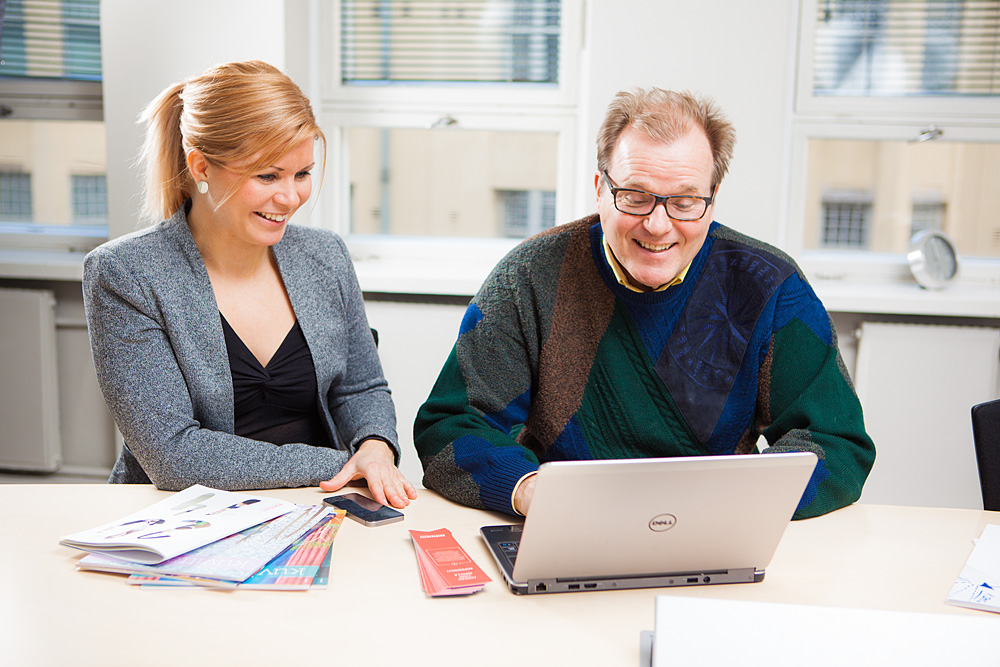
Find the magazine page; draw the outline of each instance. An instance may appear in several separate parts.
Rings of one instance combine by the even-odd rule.
[[[293,510],[275,519],[246,529],[241,532],[163,562],[150,565],[126,562],[104,554],[91,554],[78,561],[77,568],[84,570],[95,570],[121,573],[166,576],[180,576],[202,580],[214,580],[241,583],[258,571],[298,539],[329,518],[336,511],[329,506],[293,505]]]
[[[946,600],[948,604],[986,611],[1000,613],[1000,524],[988,524],[975,544],[974,548],[956,581]]]
[[[296,507],[294,503],[277,499],[213,489],[200,485],[194,485],[134,514],[98,527],[63,537],[59,544],[96,553],[103,553],[125,561],[147,564],[159,563],[287,513]]]

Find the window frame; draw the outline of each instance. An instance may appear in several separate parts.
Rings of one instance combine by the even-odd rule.
[[[87,252],[109,239],[107,220],[102,224],[71,221],[65,224],[54,224],[46,221],[24,220],[16,221],[0,221],[0,248],[20,252],[31,249],[44,251]],[[0,118],[0,129],[5,120],[31,120],[44,122],[57,121],[103,121],[103,104],[99,105],[101,111],[94,117],[94,109],[75,108],[73,100],[63,98],[55,106],[42,104],[37,115],[31,115],[23,106],[20,112]],[[87,84],[92,92],[94,82],[60,81],[43,83],[77,84],[64,86],[28,86],[24,89],[77,91],[81,88],[78,84]],[[68,199],[72,196],[72,181],[65,183],[65,192]],[[8,164],[7,167],[25,168],[24,164]],[[0,104],[4,104],[6,95],[0,95]],[[72,113],[63,113],[67,110]]]
[[[797,68],[789,134],[789,187],[785,215],[781,216],[779,235],[783,245],[798,261],[803,270],[814,279],[887,283],[913,283],[905,253],[885,253],[852,249],[806,249],[804,244],[809,139],[834,139],[880,141],[911,141],[932,129],[940,130],[942,141],[1000,143],[1000,95],[990,99],[966,97],[915,96],[875,97],[813,95],[813,51],[818,0],[799,0],[799,20],[792,23],[797,33],[795,60]],[[1000,259],[962,256],[959,284],[995,286],[1000,283]]]
[[[813,95],[814,57],[817,7],[822,0],[801,0],[798,33],[797,69],[795,103],[797,113],[810,116],[859,117],[889,121],[894,120],[907,120],[920,123],[929,118],[939,117],[952,121],[990,122],[1000,116],[1000,95],[993,98],[979,98],[971,96],[914,95],[896,96],[854,96],[842,95]]]
[[[808,142],[812,139],[833,139],[879,141],[912,141],[928,128],[925,124],[876,122],[866,119],[848,123],[840,119],[810,119],[796,118],[792,124],[792,147],[788,209],[781,235],[785,240],[785,247],[797,257],[800,265],[809,275],[828,280],[870,280],[896,282],[912,282],[905,253],[886,253],[849,249],[805,249],[804,244],[805,229],[802,221],[805,217],[808,156]],[[947,141],[1000,143],[1000,119],[989,125],[967,124],[935,124],[942,132],[941,139]],[[970,257],[962,256],[959,282],[994,284],[1000,283],[1000,258]]]
[[[349,248],[364,291],[468,296],[476,293],[492,267],[522,239],[509,238],[427,237],[355,234],[350,231],[350,176],[345,135],[353,127],[423,129],[445,132],[465,130],[527,132],[549,132],[557,135],[555,224],[571,219],[576,161],[578,75],[582,53],[583,4],[564,1],[561,9],[559,84],[378,84],[344,85],[340,82],[340,0],[318,5],[313,32],[318,54],[317,88],[320,92],[319,119],[327,139],[326,171],[322,190],[314,206],[313,218],[342,236]],[[483,207],[493,207],[493,201],[483,201]]]
[[[16,77],[0,77],[2,88],[0,92],[0,120],[60,120],[75,121],[80,120],[103,121],[103,82],[61,79],[28,79]]]
[[[519,83],[419,83],[400,82],[392,85],[366,84],[344,85],[340,77],[342,64],[340,42],[342,25],[340,0],[320,3],[319,26],[329,26],[328,31],[321,31],[328,36],[318,40],[321,61],[329,66],[320,68],[321,92],[323,99],[347,104],[424,105],[439,108],[443,105],[468,105],[492,109],[509,107],[514,109],[532,106],[574,106],[577,96],[577,73],[579,69],[579,58],[574,56],[582,49],[583,13],[582,3],[563,0],[561,9],[559,84]],[[475,99],[470,101],[467,93],[470,86],[476,89]]]
[[[522,239],[513,238],[425,237],[352,233],[350,229],[350,188],[349,161],[344,136],[352,127],[426,129],[441,117],[438,112],[407,110],[373,112],[358,110],[350,112],[342,110],[323,111],[321,123],[327,139],[327,162],[323,185],[316,206],[324,226],[332,229],[344,238],[349,247],[364,289],[368,291],[466,295],[474,294],[493,266]],[[569,220],[572,203],[576,124],[575,117],[563,115],[526,117],[482,113],[477,110],[447,114],[457,122],[453,126],[434,130],[444,132],[474,130],[551,132],[557,134],[556,223]],[[483,207],[492,207],[493,202],[485,201]]]
[[[99,80],[20,76],[0,76],[0,129],[5,121],[104,121],[103,98],[103,82]],[[0,222],[0,249],[22,254],[32,250],[47,252],[64,251],[71,253],[86,252],[108,239],[107,224],[72,223],[61,225],[26,220]],[[63,16],[63,22],[71,23],[76,19]],[[71,193],[71,184],[66,183],[66,192]]]

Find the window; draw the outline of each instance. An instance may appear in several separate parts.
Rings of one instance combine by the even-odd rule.
[[[911,0],[827,0],[817,3],[813,92],[818,95],[872,96],[944,94],[961,96],[996,95],[1000,89],[995,42],[997,27],[997,3],[993,1],[929,0],[915,2]]]
[[[407,236],[497,238],[510,236],[508,219],[501,220],[489,204],[497,191],[540,189],[554,191],[557,159],[557,134],[550,133],[480,130],[353,127],[347,130],[346,160],[351,176],[351,195],[350,230],[353,234]],[[526,216],[514,225],[525,230],[541,230],[540,221],[530,225]],[[523,215],[529,215],[529,208],[523,208]]]
[[[501,225],[501,235],[512,238],[524,238],[555,226],[555,191],[529,190],[499,190],[496,192],[500,210],[499,217]]]
[[[1000,235],[1000,199],[994,186],[1000,165],[1000,28],[1000,3],[996,0],[802,0],[796,104],[793,116],[791,221],[803,221],[788,226],[788,248],[801,251],[803,267],[827,273],[822,267],[844,263],[845,253],[855,253],[853,266],[903,266],[912,235],[923,229],[937,228],[952,238],[964,260],[962,279],[990,281],[1000,277],[1000,253],[993,239]]]
[[[558,82],[561,3],[557,0],[453,0],[449,2],[429,2],[418,0],[341,0],[341,81],[348,84],[437,83],[449,82],[508,83],[520,82],[550,84]]]
[[[829,192],[823,199],[823,229],[821,245],[825,247],[854,248],[867,249],[872,213],[872,199],[869,193],[849,191],[843,192]]]
[[[19,189],[0,189],[0,210],[4,211],[0,225],[0,246],[24,246],[86,250],[107,237],[106,188],[96,181],[105,170],[105,138],[101,100],[101,72],[98,0],[7,0],[0,31],[0,171],[13,166],[26,177]],[[14,195],[30,203],[27,207],[13,200]]]
[[[17,172],[0,172],[0,221],[20,221],[32,218],[31,180],[30,174]]]
[[[329,140],[328,175],[320,204],[325,223],[347,237],[364,285],[365,262],[401,266],[400,259],[426,266],[428,272],[455,271],[463,261],[470,265],[476,285],[516,240],[569,218],[573,143],[575,135],[576,62],[579,57],[582,11],[578,4],[549,0],[455,0],[447,3],[412,0],[342,0],[321,5],[323,33],[337,39],[316,38],[323,47],[321,121]],[[410,270],[407,284],[417,291],[421,269]]]
[[[943,231],[946,217],[946,205],[937,195],[930,200],[922,199],[915,199],[912,206],[911,235],[927,230]]]
[[[72,217],[74,223],[84,223],[107,222],[107,196],[106,175],[72,175]]]
[[[1000,4],[995,0],[803,0],[799,59],[798,106],[800,111],[864,113],[875,115],[925,117],[928,112],[940,111],[950,114],[996,113],[1000,106],[1000,52],[995,48],[1000,35]]]

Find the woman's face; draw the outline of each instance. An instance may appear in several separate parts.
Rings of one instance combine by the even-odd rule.
[[[206,173],[210,191],[205,195],[212,210],[212,231],[227,237],[229,242],[246,246],[271,246],[280,241],[290,218],[310,197],[312,185],[310,172],[314,166],[313,148],[315,140],[309,139],[300,143],[274,164],[253,173],[229,199],[218,205],[239,181],[244,170],[253,160],[224,167],[209,166]]]

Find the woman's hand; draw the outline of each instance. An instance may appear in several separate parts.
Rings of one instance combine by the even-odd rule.
[[[328,492],[337,491],[353,480],[364,478],[374,499],[378,502],[401,509],[407,506],[411,500],[416,498],[416,489],[402,474],[394,464],[394,453],[385,441],[374,439],[370,439],[362,442],[355,453],[345,464],[341,471],[328,481],[320,483],[320,488]]]

